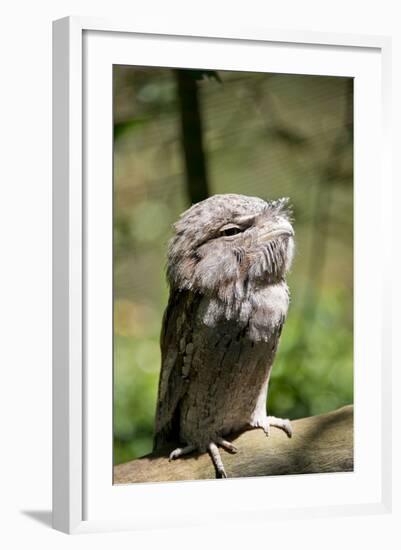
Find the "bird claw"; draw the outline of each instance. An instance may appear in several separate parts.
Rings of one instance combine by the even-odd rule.
[[[218,437],[217,439],[216,437],[216,442],[219,446],[223,448],[227,451],[233,454],[237,453],[238,451],[237,447],[236,447],[230,442],[220,437]]]
[[[284,419],[283,424],[281,427],[282,430],[285,431],[285,432],[289,438],[291,438],[293,434],[292,426],[289,420],[288,419]]]
[[[196,447],[192,445],[189,445],[185,447],[180,447],[175,449],[170,453],[168,461],[170,462],[186,454],[188,454],[197,449],[196,448]]]
[[[222,479],[227,478],[227,474],[226,474],[219,450],[215,442],[210,442],[208,446],[208,450],[213,462],[216,472],[216,477]],[[219,438],[218,440],[223,441],[225,441]]]
[[[227,441],[220,437],[216,437],[215,441],[211,441],[207,447],[207,449],[212,459],[216,472],[216,477],[222,479],[228,478],[219,452],[218,445],[234,455],[238,450],[231,442]],[[198,449],[195,445],[188,445],[184,447],[179,447],[173,450],[170,454],[168,460],[170,462],[186,454],[188,454]]]
[[[276,427],[284,431],[289,438],[291,438],[293,434],[292,426],[288,419],[283,419],[272,416],[266,416],[262,421],[258,421],[251,427],[258,428],[262,428],[267,437],[270,435],[270,426]]]

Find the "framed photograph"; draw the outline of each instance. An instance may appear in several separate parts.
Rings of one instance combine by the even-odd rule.
[[[53,333],[53,522],[56,529],[73,532],[201,524],[216,521],[263,521],[267,518],[384,513],[390,509],[390,433],[386,427],[391,408],[388,300],[382,299],[390,257],[385,206],[391,193],[388,145],[390,38],[277,31],[149,28],[76,17],[55,21],[53,38],[54,156],[53,246],[54,310]]]

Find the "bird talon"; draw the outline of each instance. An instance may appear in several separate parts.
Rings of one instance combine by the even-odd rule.
[[[211,441],[208,446],[208,450],[212,459],[216,472],[216,478],[227,478],[227,474],[226,474],[219,450],[215,442]],[[217,441],[228,443],[218,437]]]
[[[170,453],[168,461],[170,462],[178,458],[183,455],[187,454],[195,450],[197,448],[193,445],[189,445],[181,448],[179,447],[175,449]]]
[[[283,429],[286,433],[289,438],[292,438],[293,432],[292,427],[289,421],[290,420],[285,420],[285,424],[283,427]]]
[[[237,453],[238,451],[237,447],[234,446],[231,442],[227,441],[220,437],[216,438],[216,443],[227,451],[233,454]]]
[[[269,426],[273,426],[278,428],[284,431],[289,438],[291,438],[293,434],[292,427],[290,422],[289,419],[283,419],[272,416],[270,416],[266,418],[269,425]]]
[[[170,462],[176,459],[177,457],[178,459],[179,454],[179,452],[178,454],[179,449],[175,449],[175,450],[171,452],[168,459],[169,461]]]
[[[272,426],[280,429],[284,431],[289,438],[292,438],[293,433],[290,421],[286,419],[277,418],[272,416],[266,416],[264,419],[258,420],[251,424],[251,427],[256,428],[262,428],[267,438],[270,436],[270,429]]]

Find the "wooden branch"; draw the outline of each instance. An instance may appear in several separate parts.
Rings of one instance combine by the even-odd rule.
[[[238,453],[233,455],[221,450],[222,457],[228,477],[244,477],[291,474],[353,471],[353,406],[350,405],[329,413],[293,421],[292,425],[294,433],[290,440],[280,429],[271,428],[270,438],[266,438],[262,430],[247,431],[232,439],[238,449]],[[193,454],[171,462],[166,458],[170,449],[166,449],[164,456],[149,455],[114,467],[114,483],[121,484],[140,482],[211,479],[215,479],[215,472],[209,454]]]

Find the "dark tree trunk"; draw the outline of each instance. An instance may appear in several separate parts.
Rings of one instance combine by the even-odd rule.
[[[181,128],[181,139],[183,150],[185,163],[186,183],[187,195],[191,205],[208,198],[209,194],[205,154],[203,145],[202,120],[196,71],[186,70],[174,70],[177,86]]]

